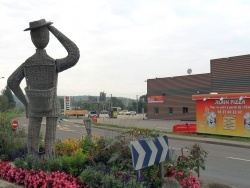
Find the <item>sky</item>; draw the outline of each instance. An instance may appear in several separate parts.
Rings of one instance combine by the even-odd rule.
[[[0,80],[0,87],[1,91],[6,85],[7,79],[18,66],[35,53],[35,47],[31,41],[29,31],[22,31],[29,27],[29,22],[44,19],[52,22],[54,26],[74,42],[80,48],[80,59],[75,66],[59,74],[58,91],[59,96],[67,95],[72,96],[88,95],[99,96],[100,92],[105,92],[108,96],[133,98],[147,94],[147,79],[188,75],[187,70],[192,69],[192,74],[210,73],[210,60],[219,58],[250,54],[250,1],[246,0],[188,0],[69,0],[0,0],[0,17],[1,21],[0,34],[0,77],[6,77]],[[59,59],[67,56],[67,52],[51,32],[49,44],[46,48],[47,54],[55,59]],[[21,84],[21,88],[25,87],[25,79]]]

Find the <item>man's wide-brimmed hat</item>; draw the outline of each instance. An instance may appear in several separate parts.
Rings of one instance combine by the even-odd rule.
[[[53,24],[53,22],[46,22],[46,20],[44,19],[40,19],[42,20],[34,21],[29,23],[30,27],[24,30],[25,31],[31,30],[46,26]]]

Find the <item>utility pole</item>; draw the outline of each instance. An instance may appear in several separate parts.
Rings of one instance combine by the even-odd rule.
[[[138,115],[138,95],[136,95],[136,103],[137,113]]]
[[[110,103],[111,109],[113,105],[112,97],[112,94],[111,93]]]

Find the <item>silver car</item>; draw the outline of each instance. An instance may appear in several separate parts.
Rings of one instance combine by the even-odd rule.
[[[125,115],[136,115],[136,112],[134,111],[129,111],[125,113],[127,114]]]

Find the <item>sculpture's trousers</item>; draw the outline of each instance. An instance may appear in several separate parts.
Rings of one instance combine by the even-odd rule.
[[[42,118],[40,117],[29,117],[28,136],[28,153],[38,153],[39,149],[39,145],[40,139],[39,135],[40,133]],[[46,120],[46,124],[45,143],[45,149],[46,153],[50,154],[54,152],[55,141],[56,135],[57,117],[47,117]]]
[[[55,117],[47,117],[46,120],[46,126],[45,143],[45,148],[46,152],[50,154],[54,152],[55,146],[56,131],[57,123],[57,119],[59,118]]]
[[[39,149],[39,142],[40,140],[39,135],[41,126],[42,118],[38,117],[29,117],[28,135],[28,153],[36,153],[34,154],[38,153]]]

